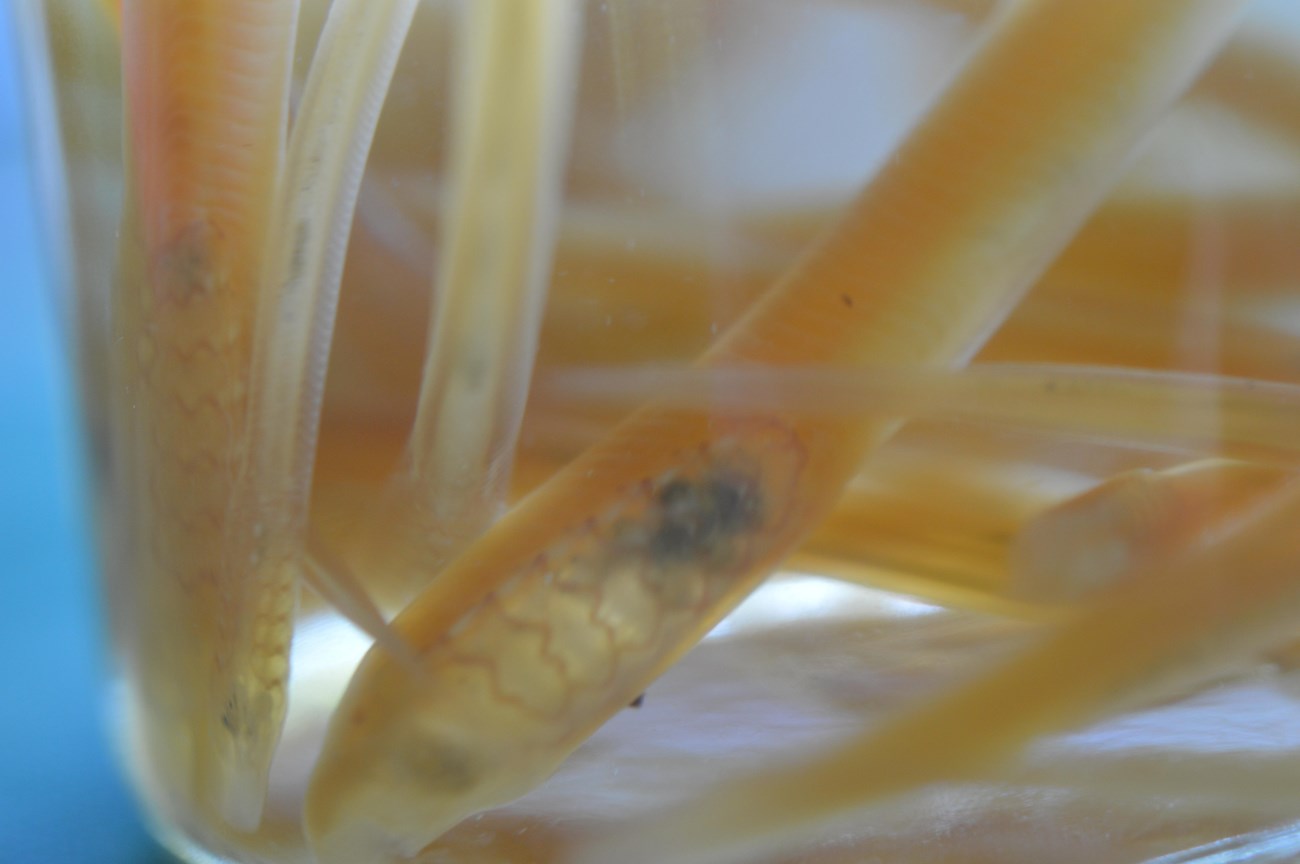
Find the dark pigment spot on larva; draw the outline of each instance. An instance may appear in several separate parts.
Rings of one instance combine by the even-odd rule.
[[[747,531],[757,527],[762,521],[761,497],[757,486],[751,479],[738,475],[731,476],[724,475],[714,478],[709,487],[712,498],[712,504],[722,530],[729,534]]]
[[[761,495],[758,486],[751,478],[729,471],[716,471],[696,480],[676,478],[663,485],[657,493],[657,525],[650,534],[648,551],[650,559],[663,563],[679,563],[718,556],[734,536],[757,526],[761,520]]]
[[[232,734],[238,734],[242,726],[242,711],[237,695],[232,692],[228,697],[224,705],[220,720],[221,724]]]
[[[229,687],[219,718],[220,723],[235,740],[255,739],[263,733],[265,723],[272,710],[270,695],[257,689],[251,689],[247,683],[236,683]]]
[[[481,775],[480,767],[472,755],[463,748],[434,736],[427,736],[420,739],[411,746],[402,750],[401,764],[403,773],[407,773],[417,779],[420,784],[428,788],[436,788],[441,794],[464,794],[477,785]]]
[[[195,222],[182,229],[159,250],[154,265],[154,287],[156,300],[184,305],[193,300],[206,298],[214,293],[221,278],[215,258],[217,239],[216,231],[207,223]]]

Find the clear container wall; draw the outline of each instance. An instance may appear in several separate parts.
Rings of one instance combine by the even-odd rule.
[[[952,758],[783,833],[757,814],[741,861],[1279,860],[1300,803],[1290,774],[1299,742],[1285,589],[1250,606],[1191,562],[1272,572],[1294,467],[1300,321],[1300,20],[1287,3],[1128,2],[939,0],[426,0],[408,3],[29,0],[21,3],[49,221],[59,247],[94,479],[122,758],[161,838],[192,861],[573,861],[610,838],[632,842],[666,808],[727,799],[726,779],[789,780],[779,772],[994,677],[1020,657],[1061,656],[1063,666],[982,720],[1005,748],[982,756],[951,721]],[[1179,617],[1133,586],[1182,566],[1206,582]],[[421,772],[430,740],[455,740],[473,781],[449,794]],[[1073,627],[1096,644],[1096,687],[1091,660],[1052,645]],[[1093,626],[1128,609],[1131,631]]]

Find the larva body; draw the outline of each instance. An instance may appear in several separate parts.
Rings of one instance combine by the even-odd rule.
[[[266,777],[282,719],[295,589],[292,572],[284,568],[252,577],[246,561],[232,560],[226,538],[237,474],[244,451],[250,344],[270,196],[281,157],[297,3],[133,0],[122,6],[123,75],[127,120],[127,191],[113,309],[115,413],[113,433],[122,471],[122,516],[133,536],[123,562],[140,616],[130,638],[140,639],[142,714],[156,721],[157,770],[168,788],[198,799],[244,830],[257,826]]]
[[[651,406],[638,413],[516,507],[473,543],[393,623],[424,660],[416,670],[373,649],[359,668],[333,720],[308,790],[304,817],[309,839],[322,863],[395,860],[415,854],[464,817],[522,794],[546,776],[581,738],[626,704],[776,566],[824,517],[864,458],[898,426],[893,416],[793,418],[782,413],[718,424],[707,414]],[[1190,79],[1185,65],[1140,56],[1141,86],[1132,64],[1115,62],[1098,74],[1093,45],[1112,46],[1172,29],[1198,58],[1210,31],[1198,17],[1175,15],[1176,4],[1093,10],[1090,4],[1018,3],[978,51],[967,70],[827,233],[700,360],[701,365],[881,364],[920,367],[959,365],[974,352],[1084,219],[1153,112]],[[695,464],[695,452],[727,440],[761,466],[759,498],[786,513],[780,524],[758,526],[741,562],[677,583],[709,595],[697,613],[661,622],[644,574],[631,578],[612,524],[599,538],[600,551],[588,557],[604,598],[619,596],[629,641],[609,684],[589,687],[581,698],[566,697],[567,681],[544,650],[559,621],[579,621],[595,594],[504,590],[494,602],[536,595],[552,628],[510,628],[499,611],[473,621],[490,597],[517,578],[540,590],[546,569],[525,577],[542,555],[555,561],[589,519],[609,521],[614,508],[652,499],[665,474]],[[789,442],[771,452],[802,452],[802,470],[775,470],[767,435],[775,427]],[[581,720],[551,722],[540,712],[576,709],[586,700]],[[1028,84],[1022,69],[1042,67],[1046,77]],[[597,650],[583,672],[593,676],[604,655]],[[517,705],[498,697],[518,685]],[[644,538],[629,547],[646,553],[653,545]],[[598,649],[601,629],[587,628]]]
[[[1012,546],[1010,558],[1014,592],[1029,599],[1046,602],[1073,601],[1163,557],[1212,542],[1269,492],[1278,488],[1290,477],[1287,471],[1274,467],[1220,459],[1205,459],[1159,471],[1141,470],[1118,474],[1090,490],[1047,509],[1023,527]]]
[[[765,420],[698,424],[696,442],[665,448],[656,460],[665,467],[626,485],[606,488],[605,505],[559,516],[571,523],[538,553],[500,568],[486,561],[482,590],[431,644],[419,645],[419,669],[375,651],[366,661],[365,688],[352,688],[333,725],[327,750],[346,757],[324,762],[308,804],[308,820],[318,832],[322,860],[343,862],[388,846],[396,858],[410,855],[468,814],[514,799],[549,775],[601,720],[631,702],[659,672],[748,591],[790,529],[797,485],[810,459],[800,432],[782,423]],[[554,514],[541,495],[522,508],[541,520]],[[420,837],[409,846],[378,838]],[[343,805],[351,818],[338,820]]]

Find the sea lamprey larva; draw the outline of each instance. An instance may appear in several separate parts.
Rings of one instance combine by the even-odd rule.
[[[1300,462],[1295,293],[1300,274],[1293,33],[1266,9],[1221,51],[1239,0],[817,0],[763,3],[653,0],[30,0],[51,28],[27,41],[53,55],[65,162],[87,392],[86,428],[98,449],[120,728],[140,796],[179,855],[324,864],[778,860],[1056,860],[1142,860],[1296,812],[1295,753],[1266,766],[1278,746],[1248,691],[1292,703],[1294,616],[1258,640],[1262,617],[1292,602],[1294,487],[1286,516],[1249,528]],[[1038,649],[962,690],[959,677],[1038,634]],[[1105,725],[1058,749],[1052,733],[1100,718],[1143,753],[1113,752]],[[1189,717],[1226,750],[1201,758],[1188,743]],[[1175,681],[1160,666],[1194,653],[1209,664]],[[939,806],[873,808],[911,790]],[[1128,730],[1164,710],[1180,716],[1135,739]],[[1231,556],[1212,550],[1245,526]]]
[[[122,521],[131,530],[124,565],[138,582],[139,698],[157,744],[156,772],[165,788],[245,831],[258,825],[269,767],[284,714],[294,583],[286,571],[259,578],[229,559],[223,532],[235,474],[247,444],[245,429],[251,336],[275,181],[281,165],[288,110],[289,71],[298,7],[296,0],[257,2],[135,0],[122,6],[123,76],[126,113],[126,190],[118,273],[114,288],[113,445],[121,475]]]
[[[319,825],[346,824],[347,810],[383,814],[381,826],[325,835],[317,853],[323,861],[369,860],[378,848],[412,856],[433,836],[475,811],[521,794],[553,771],[555,758],[577,746],[603,718],[633,701],[644,685],[705,631],[752,570],[772,555],[772,539],[788,536],[797,486],[810,454],[795,429],[767,420],[692,423],[680,446],[660,447],[640,480],[607,492],[608,504],[589,517],[566,507],[558,518],[568,523],[534,555],[519,557],[504,548],[492,566],[507,575],[462,610],[422,653],[418,669],[371,660],[374,692],[357,691],[338,708],[333,736],[376,743],[329,762],[313,781],[321,795],[310,804],[309,818]]]
[[[366,655],[333,719],[306,798],[306,830],[322,862],[394,861],[418,852],[467,814],[504,803],[547,777],[589,731],[627,704],[751,590],[826,515],[863,459],[898,427],[894,416],[798,417],[779,413],[722,420],[708,413],[652,405],[639,411],[522,502],[467,549],[393,623],[421,660],[423,675],[378,650]],[[1008,6],[943,96],[828,234],[700,361],[704,366],[812,364],[950,366],[964,363],[1067,241],[1115,178],[1141,135],[1183,89],[1227,33],[1236,7],[1215,3],[1034,0]],[[634,517],[626,530],[593,532],[598,548],[567,559],[576,526],[612,517],[635,485],[677,470],[697,478],[690,453],[735,439],[741,456],[763,465],[759,513],[784,515],[756,532],[734,527],[715,537],[723,547],[744,536],[736,563],[703,569],[697,557],[715,544],[698,542],[704,512],[745,523],[736,484],[704,481],[704,494],[655,485],[635,501],[681,507],[688,518],[652,527]],[[588,649],[595,661],[617,656],[611,683],[571,692],[565,664],[546,653],[555,634],[576,626],[596,590],[608,625],[634,641]],[[686,614],[669,628],[659,618],[666,607],[634,572],[656,554],[663,569],[679,554],[702,573],[684,581]],[[544,591],[547,560],[570,561],[563,580],[578,592]],[[772,470],[766,463],[794,450],[804,454],[800,471]],[[768,427],[798,447],[764,445]],[[1022,70],[1041,69],[1030,84]]]

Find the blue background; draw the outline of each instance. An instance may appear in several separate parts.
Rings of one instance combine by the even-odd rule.
[[[0,864],[160,864],[171,860],[148,837],[109,750],[103,706],[103,658],[72,388],[35,203],[11,8],[0,10],[0,674]]]

